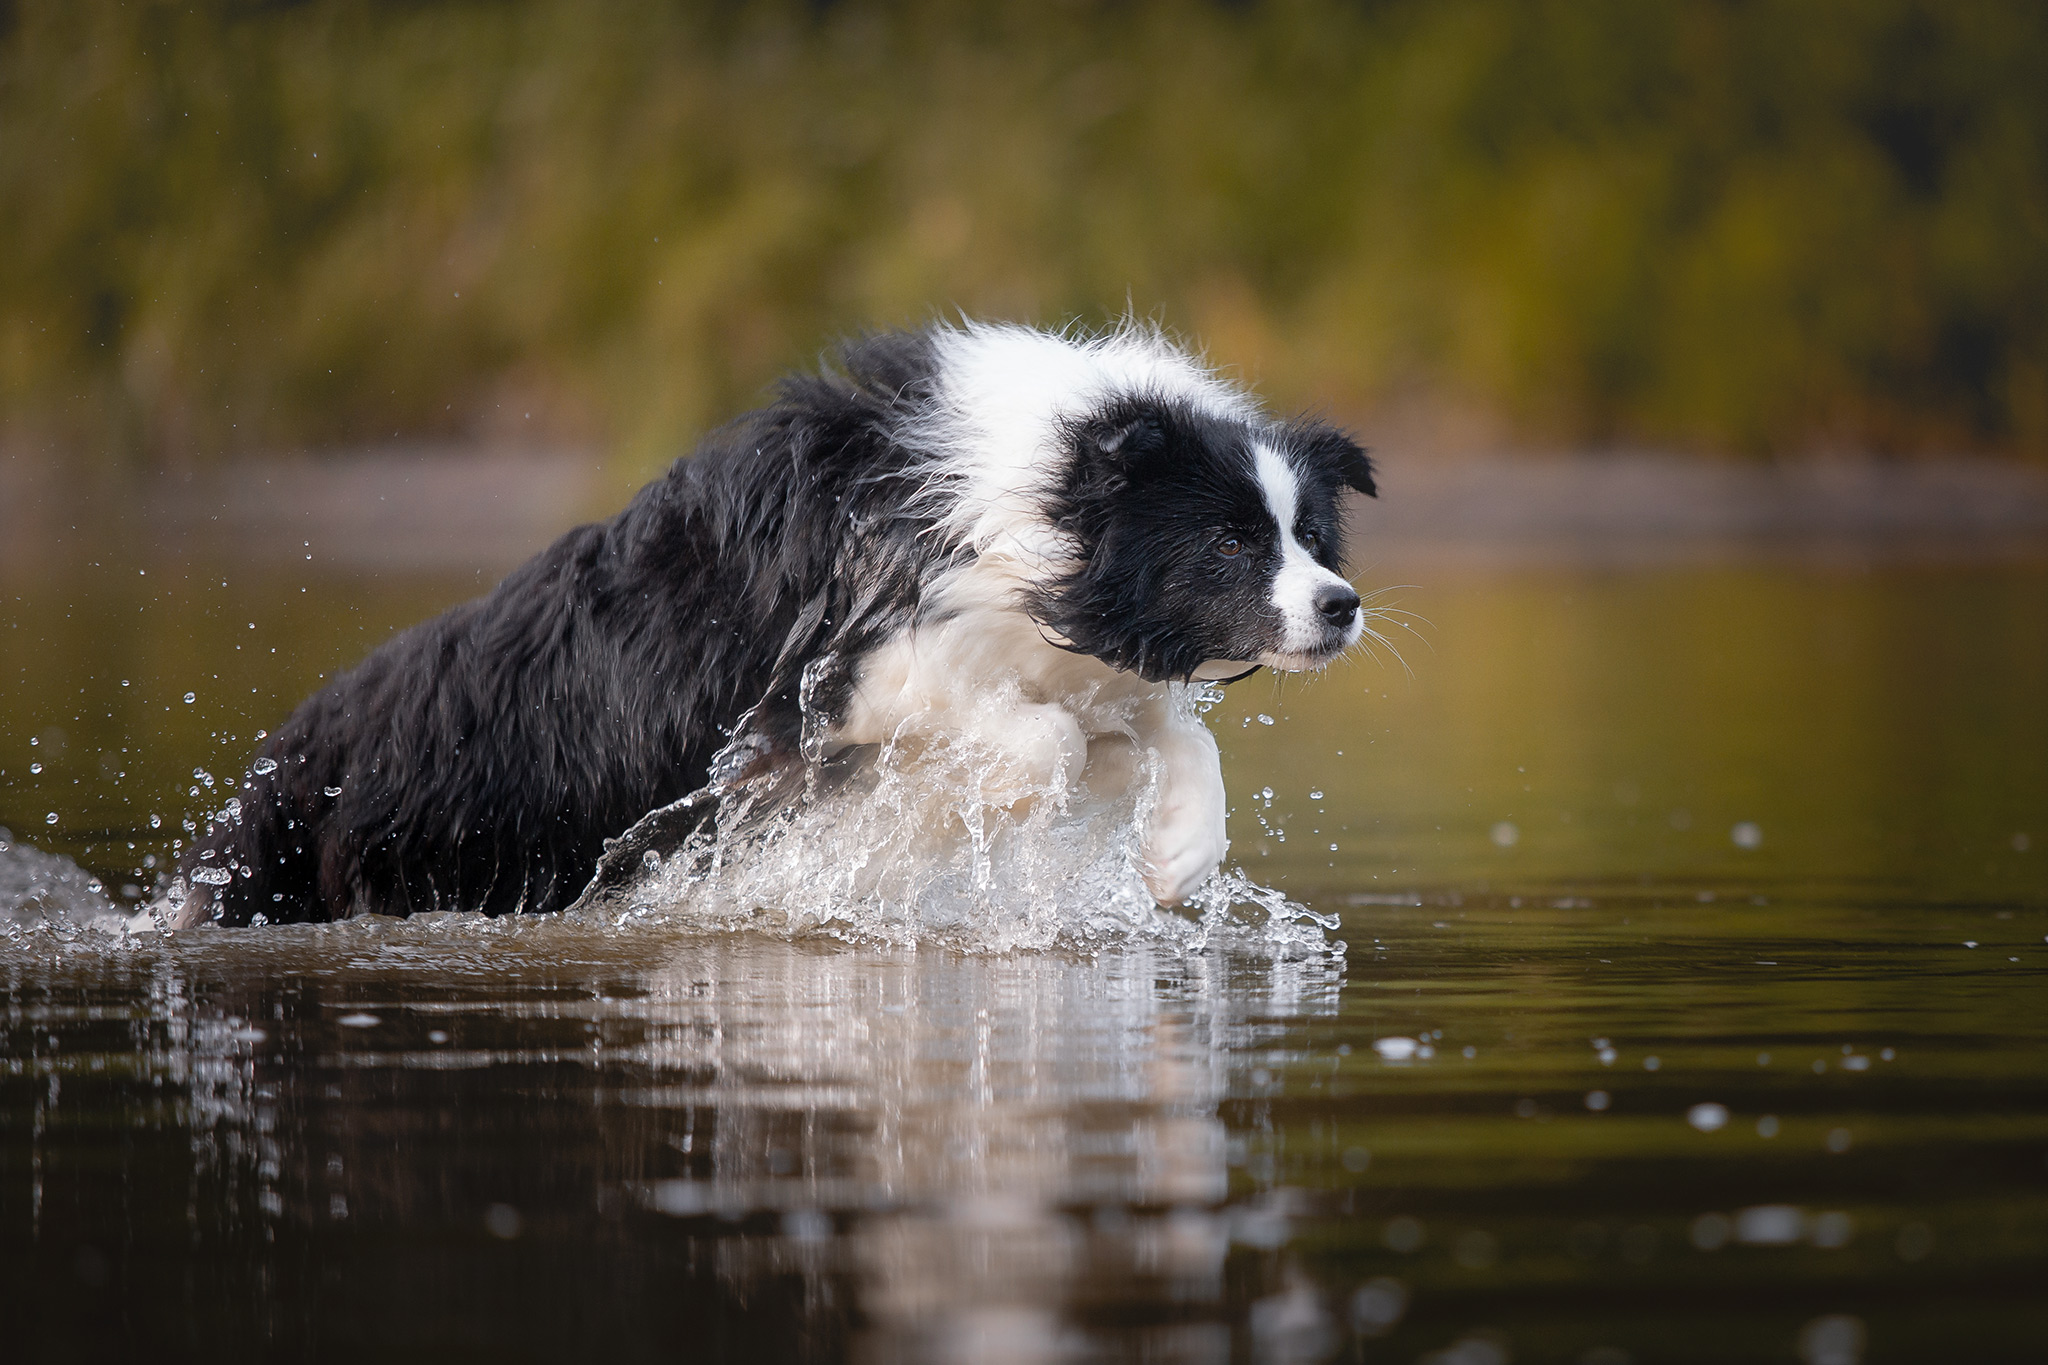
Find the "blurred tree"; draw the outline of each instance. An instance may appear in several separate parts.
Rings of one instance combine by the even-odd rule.
[[[1515,444],[1647,443],[1752,454],[1834,447],[2048,453],[2048,8],[1986,0],[1274,0],[1261,4],[673,4],[647,0],[442,0],[438,3],[20,0],[0,10],[0,439],[122,462],[166,462],[425,435],[608,443],[641,468],[757,397],[762,384],[840,330],[945,312],[1097,323],[1132,305],[1204,340],[1284,404],[1316,404],[1368,425],[1401,415]]]

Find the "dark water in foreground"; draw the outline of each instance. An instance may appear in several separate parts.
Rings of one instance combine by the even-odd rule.
[[[1137,946],[1101,955],[981,954],[691,936],[649,925],[452,918],[184,936],[113,951],[39,927],[0,947],[0,1286],[10,1359],[445,1358],[1578,1362],[2040,1360],[2048,1338],[2048,578],[2043,567],[1438,570],[1406,602],[1435,622],[1404,672],[1360,662],[1309,685],[1240,684],[1214,718],[1226,745],[1236,853],[1253,875],[1343,919],[1344,956],[1283,962]],[[317,676],[468,585],[127,565],[10,582],[0,600],[0,825],[85,863],[110,889],[143,882],[201,796]],[[0,884],[31,869],[19,847],[0,855]]]

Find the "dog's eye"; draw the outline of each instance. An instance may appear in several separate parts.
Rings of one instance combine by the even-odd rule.
[[[1313,550],[1320,544],[1320,534],[1312,528],[1305,528],[1300,533],[1299,538],[1304,547]]]
[[[1218,553],[1226,557],[1235,557],[1241,554],[1244,547],[1240,538],[1235,536],[1225,536],[1218,540],[1215,547]]]

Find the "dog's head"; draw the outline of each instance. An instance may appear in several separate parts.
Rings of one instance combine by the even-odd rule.
[[[1044,513],[1072,549],[1071,569],[1038,590],[1033,614],[1075,648],[1152,680],[1224,677],[1258,664],[1285,671],[1318,668],[1358,641],[1363,625],[1358,595],[1339,571],[1343,556],[1341,502],[1345,489],[1375,494],[1372,465],[1361,448],[1340,431],[1316,421],[1271,423],[1221,415],[1172,399],[1131,395],[1064,425],[1065,460],[1045,497]]]

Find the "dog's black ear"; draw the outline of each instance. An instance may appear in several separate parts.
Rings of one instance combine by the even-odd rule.
[[[1377,490],[1374,474],[1374,467],[1367,450],[1346,438],[1344,444],[1342,465],[1346,483],[1367,496],[1377,497]]]
[[[1090,441],[1102,455],[1129,458],[1155,451],[1164,438],[1163,426],[1157,414],[1141,410],[1097,423],[1090,433]]]
[[[1291,434],[1298,447],[1313,460],[1323,462],[1335,471],[1346,485],[1368,496],[1377,496],[1373,464],[1366,450],[1340,430],[1318,422],[1304,422],[1295,425]]]

